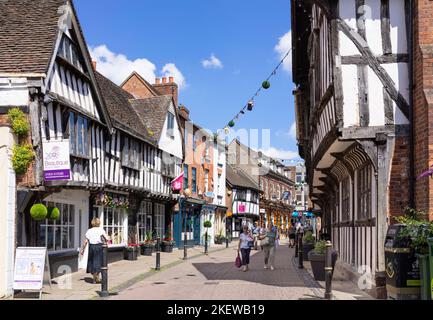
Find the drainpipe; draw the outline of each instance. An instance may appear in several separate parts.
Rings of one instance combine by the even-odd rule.
[[[414,31],[413,24],[413,1],[409,0],[409,18],[408,16],[409,24],[408,44],[409,64],[409,101],[410,106],[409,111],[409,124],[410,128],[409,143],[410,147],[409,162],[409,174],[410,178],[409,183],[409,205],[411,208],[415,208],[414,193],[415,176],[414,147],[414,126],[413,122],[414,116],[413,117],[414,96],[413,92],[414,88],[413,73],[413,31]]]

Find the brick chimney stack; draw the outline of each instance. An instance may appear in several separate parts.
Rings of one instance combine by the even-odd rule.
[[[178,105],[178,85],[175,83],[173,75],[168,77],[162,77],[162,83],[161,83],[159,78],[155,78],[155,83],[153,86],[156,91],[161,95],[172,95],[174,99],[176,108]]]

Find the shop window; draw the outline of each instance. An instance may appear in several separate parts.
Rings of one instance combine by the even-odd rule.
[[[251,191],[251,202],[254,203],[258,203],[258,193],[253,191]]]
[[[127,241],[124,238],[124,221],[126,214],[125,209],[119,208],[104,208],[104,228],[110,240],[113,245],[123,244]]]
[[[154,229],[156,233],[156,236],[163,238],[165,237],[165,205],[157,203],[155,203],[155,227]]]
[[[140,206],[140,210],[138,213],[138,221],[139,241],[141,242],[146,240],[146,236],[148,231],[152,232],[152,203],[149,201],[143,201]]]
[[[48,251],[57,251],[67,249],[71,249],[75,247],[74,239],[75,225],[75,206],[73,205],[49,202],[43,203],[48,207],[57,207],[60,211],[60,217],[56,220],[46,220],[39,225],[39,245],[47,247]]]
[[[170,112],[168,112],[167,119],[167,135],[172,138],[174,138],[174,119],[175,121],[174,115]]]
[[[205,169],[204,185],[205,192],[206,194],[209,190],[209,170]]]

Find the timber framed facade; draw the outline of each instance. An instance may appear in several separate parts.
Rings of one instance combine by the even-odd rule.
[[[409,187],[410,135],[410,72],[408,36],[411,28],[407,18],[410,14],[409,1],[317,0],[306,1],[292,0],[293,50],[293,75],[297,88],[294,92],[300,155],[305,158],[311,199],[314,204],[314,210],[322,214],[322,232],[330,235],[334,246],[339,252],[343,267],[356,277],[360,266],[372,270],[373,294],[378,297],[386,296],[384,280],[385,262],[383,247],[386,231],[392,216],[401,215],[410,201]]]
[[[123,258],[123,249],[127,244],[145,240],[146,232],[163,238],[172,233],[173,209],[178,197],[171,191],[171,181],[182,172],[183,148],[176,103],[172,95],[159,94],[143,99],[138,99],[97,72],[94,68],[72,1],[58,0],[31,2],[32,12],[27,14],[30,1],[17,1],[7,0],[1,2],[0,9],[5,15],[0,32],[2,45],[0,67],[0,130],[7,139],[4,149],[9,155],[17,139],[12,132],[6,114],[11,107],[18,107],[25,112],[31,126],[28,142],[34,147],[35,159],[24,175],[15,175],[9,158],[4,172],[0,174],[8,177],[5,203],[11,204],[6,208],[8,224],[5,233],[8,240],[0,251],[9,257],[4,269],[0,264],[1,275],[7,274],[6,283],[0,282],[0,295],[11,293],[14,252],[16,246],[47,246],[53,278],[57,276],[61,265],[69,265],[72,272],[85,265],[79,265],[77,248],[82,246],[85,234],[93,217],[99,217],[110,238],[109,263]],[[48,143],[57,143],[68,140],[70,159],[70,179],[49,181],[44,170],[44,149]],[[29,210],[34,203],[43,203],[50,207],[59,207],[60,215],[58,220],[35,221],[30,217]],[[70,19],[70,25],[60,26],[58,11],[63,8]],[[7,53],[8,44],[16,46],[16,50]],[[19,39],[13,38],[19,28]]]

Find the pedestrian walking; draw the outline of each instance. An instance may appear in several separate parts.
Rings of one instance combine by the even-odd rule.
[[[296,232],[296,228],[292,225],[289,229],[289,247],[291,248],[295,247],[295,240]]]
[[[251,234],[247,225],[243,225],[243,231],[240,236],[239,241],[238,249],[238,253],[241,252],[242,262],[243,269],[241,270],[244,272],[248,271],[248,267],[250,262],[250,258],[251,248],[252,248],[254,244],[254,240]]]
[[[270,224],[269,222],[265,235],[261,237],[261,240],[264,252],[264,269],[268,269],[269,264],[271,268],[269,269],[274,270],[275,254],[277,234],[276,230],[271,222]]]
[[[101,271],[102,264],[103,252],[102,244],[106,241],[108,241],[108,237],[105,232],[103,228],[99,227],[101,223],[99,218],[93,218],[91,222],[92,228],[88,229],[85,235],[85,239],[84,244],[80,252],[81,255],[84,255],[84,252],[87,245],[89,245],[88,261],[87,266],[87,273],[92,274],[93,278],[93,283],[100,283],[101,281],[99,275]]]
[[[258,221],[254,222],[254,226],[252,230],[252,234],[254,239],[254,250],[258,250],[258,239],[260,231],[261,228],[258,225]]]

